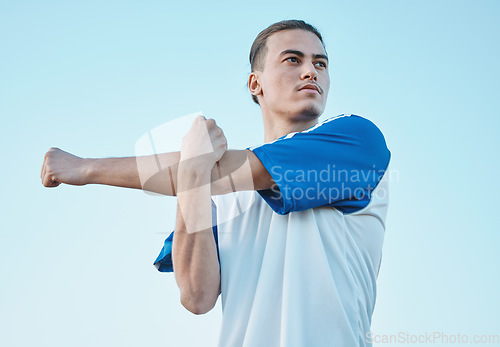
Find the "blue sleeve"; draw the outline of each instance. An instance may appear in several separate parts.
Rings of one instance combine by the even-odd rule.
[[[166,239],[164,243],[163,247],[160,252],[153,264],[159,272],[173,272],[172,255],[172,244],[174,235],[173,231]],[[219,266],[220,264],[218,238],[217,225],[214,225],[212,229],[215,241],[217,248],[217,253],[219,260]],[[212,200],[212,220],[216,222],[216,205]]]
[[[367,206],[371,198],[371,193],[383,176],[389,163],[390,155],[383,134],[371,121],[356,115],[341,115],[326,120],[304,131],[289,134],[269,143],[250,148],[263,164],[272,177],[276,185],[273,189],[257,191],[276,213],[284,215],[294,211],[300,211],[326,205],[332,206],[345,213],[355,212]]]

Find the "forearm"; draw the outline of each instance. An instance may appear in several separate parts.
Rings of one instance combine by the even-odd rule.
[[[126,157],[124,158],[97,158],[87,159],[89,168],[88,173],[88,184],[100,184],[116,186],[129,188],[142,189],[142,186],[140,181],[136,163],[136,157]]]
[[[92,159],[88,159],[89,172],[88,183],[95,184],[100,184],[146,190],[160,194],[171,196],[177,196],[177,181],[179,166],[180,152],[171,152],[156,155],[136,157]],[[250,164],[248,157],[249,151],[241,150],[228,150],[221,158],[218,165],[206,170],[212,183],[211,195],[217,195],[229,193],[233,191],[250,190],[255,189]]]
[[[157,155],[135,157],[113,158],[88,159],[88,184],[100,184],[145,190],[165,195],[176,196],[176,188],[174,182],[176,182],[178,164],[180,156],[180,152],[171,152]]]
[[[199,314],[208,312],[215,304],[220,291],[220,280],[219,263],[217,255],[217,250],[212,230],[212,222],[210,187],[211,175],[209,170],[202,170],[198,168],[194,170],[187,168],[181,164],[179,168],[177,216],[172,249],[172,257],[175,277],[181,292],[181,302],[191,312]]]

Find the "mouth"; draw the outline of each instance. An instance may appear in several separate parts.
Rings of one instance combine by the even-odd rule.
[[[318,85],[310,83],[307,84],[299,88],[299,91],[303,91],[307,93],[318,94],[322,94],[322,90],[321,89]]]

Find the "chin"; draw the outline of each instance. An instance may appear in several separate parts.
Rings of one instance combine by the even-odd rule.
[[[312,118],[316,118],[322,115],[324,108],[322,105],[318,105],[317,103],[308,103],[308,104],[301,107],[301,111],[299,112],[302,117]]]

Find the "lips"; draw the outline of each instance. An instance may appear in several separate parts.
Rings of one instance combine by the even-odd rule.
[[[321,89],[318,85],[310,83],[308,83],[298,89],[300,90],[306,90],[310,92],[314,92],[314,91],[318,93],[318,94],[322,94],[322,90]]]

